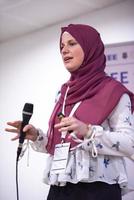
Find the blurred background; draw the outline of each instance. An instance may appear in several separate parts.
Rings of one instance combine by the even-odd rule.
[[[106,54],[111,55],[110,51],[118,53],[121,52],[131,54],[131,59],[122,63],[116,63],[117,68],[111,69],[110,63],[114,66],[115,61],[108,60],[107,72],[114,77],[123,83],[134,92],[134,4],[134,0],[48,0],[0,0],[0,156],[1,160],[0,167],[0,200],[16,200],[16,194],[15,171],[16,152],[18,141],[11,142],[11,139],[14,135],[4,131],[7,121],[11,121],[21,119],[21,115],[23,107],[26,102],[30,102],[34,104],[34,113],[30,122],[36,126],[42,128],[46,133],[48,125],[48,120],[53,107],[56,93],[62,83],[63,83],[69,78],[69,74],[64,68],[60,55],[59,48],[59,42],[60,28],[71,23],[79,23],[88,24],[96,28],[100,33],[103,41],[106,46]],[[43,172],[47,156],[42,153],[38,153],[30,149],[29,156],[29,166],[27,166],[27,161],[28,153],[26,152],[19,164],[19,184],[20,200],[45,200],[48,192],[49,187],[42,182]],[[129,184],[134,187],[134,163],[128,160],[127,165],[129,176]],[[123,200],[134,200],[134,191],[123,197]]]

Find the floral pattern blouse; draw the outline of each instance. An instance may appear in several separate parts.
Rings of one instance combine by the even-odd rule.
[[[92,131],[95,137],[89,138],[85,138],[84,141],[73,150],[69,152],[69,156],[67,165],[65,173],[59,174],[54,174],[50,171],[53,159],[53,155],[49,155],[44,172],[44,177],[43,179],[44,183],[51,185],[57,185],[62,186],[66,184],[66,182],[76,183],[81,182],[91,182],[100,181],[112,184],[118,183],[122,190],[123,194],[129,191],[128,185],[127,174],[124,157],[127,157],[134,160],[134,117],[131,111],[131,104],[129,96],[127,94],[123,94],[118,104],[112,112],[104,122],[100,126],[92,125]],[[37,151],[47,153],[45,147],[47,143],[47,137],[39,128],[39,135],[36,141],[32,145],[33,149]],[[93,156],[93,151],[95,147],[96,155],[97,156]]]

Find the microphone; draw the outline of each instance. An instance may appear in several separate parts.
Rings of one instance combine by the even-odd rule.
[[[19,139],[19,143],[17,151],[17,162],[19,159],[19,157],[21,153],[22,149],[26,134],[27,133],[23,132],[23,128],[28,124],[31,117],[33,113],[33,104],[29,103],[25,103],[22,113],[22,122],[21,126]]]

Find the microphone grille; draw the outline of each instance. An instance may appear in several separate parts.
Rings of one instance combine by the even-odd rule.
[[[23,113],[27,113],[32,114],[33,112],[33,104],[31,103],[25,103],[23,110]]]

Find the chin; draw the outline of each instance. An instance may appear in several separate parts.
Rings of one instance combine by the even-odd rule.
[[[73,66],[69,66],[65,65],[65,67],[69,72],[73,72],[77,70],[77,67]]]
[[[67,68],[66,66],[67,71],[69,72],[73,72],[77,69]]]

